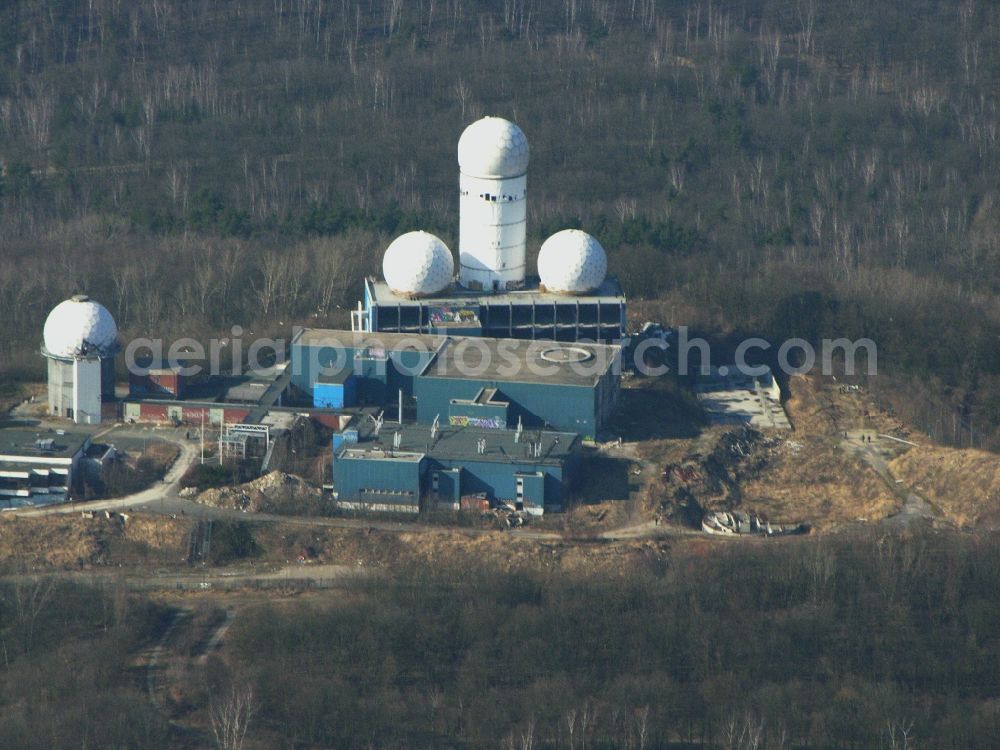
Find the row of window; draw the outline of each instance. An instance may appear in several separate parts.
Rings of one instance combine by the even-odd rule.
[[[477,196],[488,202],[513,202],[520,199],[516,196],[504,195],[495,195],[487,193],[484,193]],[[461,196],[466,197],[470,195],[469,191],[460,191]]]

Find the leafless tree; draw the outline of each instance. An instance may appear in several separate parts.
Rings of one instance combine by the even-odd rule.
[[[636,736],[638,743],[639,750],[645,750],[647,742],[649,738],[649,718],[650,710],[648,705],[635,711]]]
[[[15,616],[20,631],[22,647],[25,653],[30,653],[33,647],[37,620],[54,595],[55,579],[51,578],[43,578],[35,580],[17,580],[13,587],[13,593]]]
[[[800,28],[800,33],[798,38],[799,48],[799,54],[812,54],[814,43],[814,28],[816,17],[816,4],[815,0],[798,0],[796,7]]]
[[[461,116],[464,122],[466,114],[466,108],[472,92],[470,88],[461,77],[454,87],[454,92],[459,101],[461,108]]]
[[[212,731],[218,747],[222,750],[241,750],[250,724],[258,709],[253,689],[250,685],[237,685],[234,681],[229,691],[220,699],[212,698],[209,709]]]
[[[902,719],[904,720],[893,720],[887,721],[887,728],[886,732],[888,737],[890,750],[910,750],[914,745],[913,720]]]
[[[281,291],[284,287],[288,274],[288,267],[284,255],[274,250],[265,254],[261,264],[261,279],[259,285],[255,285],[256,291],[259,296],[262,314],[266,316],[273,310],[281,295]]]
[[[55,97],[51,90],[41,84],[32,83],[31,87],[33,94],[30,98],[23,98],[21,104],[21,119],[22,125],[32,144],[37,150],[41,151],[47,147],[49,142],[51,123],[55,108]]]
[[[722,728],[724,750],[758,750],[763,746],[764,732],[764,721],[749,711],[741,716],[733,712]]]
[[[568,744],[569,750],[573,750],[577,726],[578,714],[577,709],[571,708],[565,712],[564,719],[567,727],[568,737]]]

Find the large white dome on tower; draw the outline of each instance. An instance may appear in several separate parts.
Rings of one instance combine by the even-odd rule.
[[[547,291],[561,293],[580,294],[595,290],[603,283],[607,270],[607,258],[604,249],[596,239],[587,233],[576,229],[569,229],[558,232],[547,239],[541,247],[537,264],[541,283]]]
[[[444,242],[434,235],[423,231],[412,231],[395,239],[386,250],[383,261],[383,273],[388,286],[396,293],[411,296],[424,296],[436,293],[446,288],[452,281],[454,273],[454,261],[451,252]]]
[[[509,178],[524,175],[527,171],[529,159],[529,148],[526,136],[517,125],[503,118],[487,116],[469,125],[461,135],[458,145],[458,161],[462,173],[472,176],[486,178]]]
[[[109,311],[99,303],[84,295],[77,295],[60,303],[51,311],[45,323],[43,332],[44,346],[48,353],[57,357],[72,357],[88,355],[113,356],[117,350],[118,329],[114,320]]]

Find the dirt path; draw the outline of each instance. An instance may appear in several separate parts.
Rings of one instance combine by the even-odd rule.
[[[842,444],[843,448],[861,458],[883,481],[900,500],[902,504],[899,510],[883,519],[881,523],[889,528],[905,529],[915,522],[923,520],[935,521],[940,520],[940,513],[925,499],[908,488],[902,486],[901,482],[892,475],[885,457],[879,449],[885,439],[872,431],[860,430],[846,432]]]
[[[161,663],[168,644],[178,626],[185,620],[190,618],[191,610],[183,608],[176,610],[158,642],[149,650],[140,654],[145,658],[146,688],[149,699],[154,708],[162,710],[163,704],[161,697],[164,691],[164,680],[160,679],[163,671]]]
[[[227,632],[235,620],[236,616],[236,610],[229,607],[226,611],[224,620],[216,629],[203,648],[201,653],[197,658],[198,664],[203,664],[207,662],[208,656],[219,648]]]

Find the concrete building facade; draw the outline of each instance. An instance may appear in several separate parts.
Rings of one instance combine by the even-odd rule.
[[[68,498],[78,478],[78,471],[91,444],[90,434],[44,432],[40,433],[24,428],[6,428],[0,431],[0,507],[16,507],[63,502]]]

